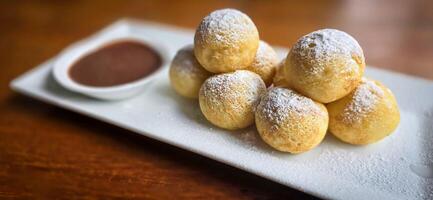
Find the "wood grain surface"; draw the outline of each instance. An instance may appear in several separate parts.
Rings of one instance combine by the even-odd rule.
[[[194,29],[204,15],[215,9],[227,7],[237,8],[250,15],[259,29],[261,38],[272,44],[289,47],[301,36],[314,30],[326,27],[338,28],[352,34],[363,47],[368,64],[433,80],[433,1],[287,1],[239,1],[0,1],[0,199],[109,199],[113,198],[146,199],[309,199],[311,196],[206,158],[138,135],[104,123],[18,95],[9,89],[8,84],[14,78],[56,54],[67,45],[94,32],[120,18],[129,17],[160,22]]]

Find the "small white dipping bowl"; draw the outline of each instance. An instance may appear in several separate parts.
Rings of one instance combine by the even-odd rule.
[[[60,85],[69,90],[102,100],[118,100],[127,98],[135,95],[142,91],[145,85],[152,81],[163,69],[167,67],[169,59],[167,49],[162,44],[151,37],[130,32],[127,30],[117,30],[119,31],[108,34],[97,35],[76,43],[62,51],[55,61],[52,70],[53,75],[55,79]],[[69,70],[73,65],[77,61],[87,55],[100,49],[106,45],[118,41],[123,41],[125,40],[138,42],[148,46],[156,52],[161,58],[161,66],[156,70],[150,74],[138,80],[123,84],[105,87],[97,87],[84,85],[76,82],[70,77]]]

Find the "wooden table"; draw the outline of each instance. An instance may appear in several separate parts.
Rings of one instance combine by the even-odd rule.
[[[170,199],[174,197],[182,199],[198,198],[227,199],[253,199],[312,198],[311,196],[206,158],[138,135],[104,123],[15,94],[8,87],[8,83],[14,78],[57,53],[67,45],[94,32],[121,17],[131,17],[193,28],[197,25],[201,18],[214,9],[226,7],[238,8],[251,16],[259,29],[261,38],[273,44],[289,47],[302,35],[314,30],[326,27],[342,29],[357,38],[364,50],[368,64],[433,80],[433,1],[421,1],[301,1],[292,2],[282,1],[95,1],[58,1],[36,2],[1,1],[0,7],[0,198],[26,198],[37,199],[72,198],[127,198]]]

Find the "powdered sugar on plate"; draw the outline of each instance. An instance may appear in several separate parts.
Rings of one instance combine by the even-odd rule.
[[[395,133],[386,139],[378,143],[359,147],[341,143],[341,142],[330,134],[321,145],[321,151],[316,160],[311,163],[303,163],[300,165],[319,166],[317,170],[333,174],[335,178],[353,180],[358,184],[370,188],[375,188],[388,193],[393,194],[402,199],[429,199],[433,198],[433,179],[416,175],[410,169],[413,164],[411,160],[422,160],[422,156],[417,153],[421,147],[430,141],[425,140],[419,143],[416,135],[424,130],[422,121],[419,117],[408,112],[402,112],[402,124]],[[433,134],[422,134],[426,136]],[[413,144],[419,144],[414,147]]]

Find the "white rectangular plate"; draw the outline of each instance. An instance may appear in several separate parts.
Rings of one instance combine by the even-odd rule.
[[[202,117],[197,101],[181,98],[170,88],[167,71],[164,70],[156,81],[146,87],[141,95],[124,101],[108,102],[93,99],[62,89],[52,78],[50,72],[52,59],[12,81],[11,87],[16,91],[29,96],[103,121],[205,156],[263,177],[322,198],[343,199],[433,199],[433,82],[414,77],[369,67],[366,71],[367,76],[381,81],[393,91],[398,101],[401,111],[401,123],[395,133],[378,143],[361,147],[344,144],[328,134],[320,146],[309,152],[298,155],[292,155],[275,151],[270,148],[261,141],[254,128],[233,132],[222,130],[211,125]],[[193,41],[193,31],[154,23],[125,20],[121,20],[92,36],[96,38],[120,28],[127,26],[131,32],[149,35],[165,43],[172,57],[179,48]],[[286,52],[284,48],[275,48],[282,58]]]

